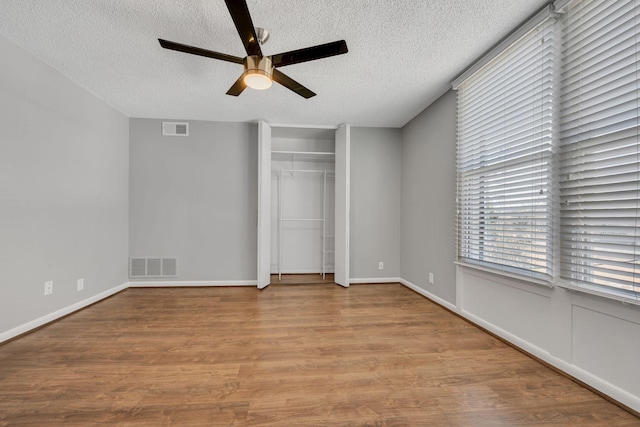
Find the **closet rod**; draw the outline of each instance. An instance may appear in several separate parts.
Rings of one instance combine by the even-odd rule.
[[[283,218],[282,221],[323,221],[325,220],[321,218],[319,219],[314,219],[298,218],[294,218],[286,219],[288,218]]]
[[[281,169],[278,173],[282,172],[283,173],[325,173],[325,170],[303,170],[285,169]],[[332,171],[328,171],[328,173],[334,172]],[[274,175],[276,174],[275,172]]]
[[[281,176],[287,174],[291,176],[293,176],[296,172],[309,173],[318,173],[322,175],[323,171],[307,170],[303,170],[297,171],[293,170],[289,171],[287,170],[283,170],[282,173],[280,171],[272,173],[272,176]],[[328,172],[325,176],[329,179],[335,179],[335,174],[331,172]]]

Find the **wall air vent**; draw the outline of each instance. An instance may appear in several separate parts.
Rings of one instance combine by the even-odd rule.
[[[159,277],[178,277],[178,264],[176,258],[169,258],[151,257],[149,258],[130,258],[129,273],[130,278]]]
[[[189,136],[189,122],[162,122],[162,136]]]

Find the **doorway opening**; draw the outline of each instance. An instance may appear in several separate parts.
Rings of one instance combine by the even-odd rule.
[[[280,280],[283,274],[304,274],[315,273],[323,275],[334,274],[333,283],[345,287],[349,287],[349,211],[350,189],[350,127],[347,123],[339,126],[318,126],[272,125],[260,120],[258,124],[258,224],[257,287],[261,290],[271,283],[271,274],[277,274]],[[307,202],[290,204],[286,203],[292,196],[294,200],[311,197]],[[296,261],[310,254],[305,264]],[[310,239],[300,239],[304,233],[311,235]],[[299,234],[297,238],[284,236]]]
[[[277,279],[271,283],[333,283],[333,279],[328,281],[327,275],[333,276],[334,271],[335,189],[335,131],[331,129],[311,132],[306,128],[303,133],[296,129],[274,130],[272,137],[271,168],[271,274],[275,274]]]

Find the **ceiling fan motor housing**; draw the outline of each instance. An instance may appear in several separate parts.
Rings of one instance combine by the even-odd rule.
[[[255,55],[251,55],[244,58],[244,64],[245,70],[243,80],[246,85],[254,89],[261,90],[269,88],[272,84],[273,66],[272,61],[270,57],[263,57]]]
[[[271,79],[273,70],[273,65],[270,57],[261,57],[256,55],[252,55],[244,58],[245,74],[261,74],[266,76]]]

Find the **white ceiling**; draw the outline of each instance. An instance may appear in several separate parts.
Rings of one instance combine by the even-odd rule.
[[[348,54],[281,68],[287,75],[319,94],[308,101],[277,84],[267,91],[246,90],[237,98],[224,94],[244,70],[240,65],[162,49],[157,42],[158,37],[244,58],[245,52],[223,0],[1,0],[0,5],[0,34],[20,45],[129,117],[163,118],[223,121],[253,121],[261,119],[276,123],[331,125],[347,122],[356,126],[401,127],[447,90],[451,81],[480,55],[544,5],[546,0],[247,0],[254,24],[271,32],[270,39],[262,48],[264,54],[273,54],[343,39],[348,43]]]

